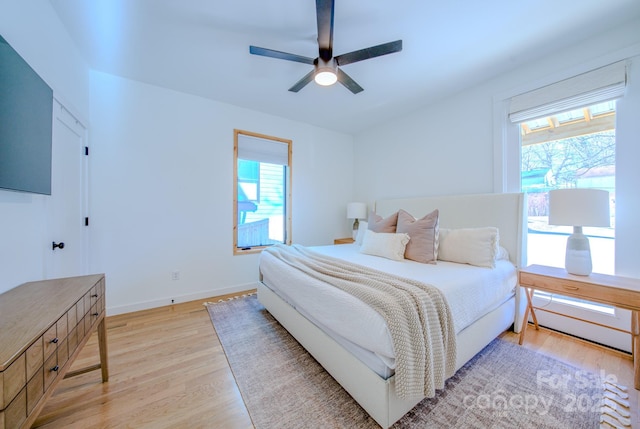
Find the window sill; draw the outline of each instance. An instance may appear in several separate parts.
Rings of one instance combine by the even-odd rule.
[[[259,253],[264,249],[268,247],[269,246],[255,246],[253,247],[241,248],[235,247],[233,252],[235,256],[236,255],[251,254]]]

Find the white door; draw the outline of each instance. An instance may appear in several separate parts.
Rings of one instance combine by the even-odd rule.
[[[47,202],[47,224],[48,240],[46,244],[48,255],[46,261],[45,278],[59,278],[86,274],[88,264],[87,251],[87,233],[85,224],[87,196],[87,162],[85,152],[87,131],[85,127],[56,100],[54,100],[53,115],[52,176],[52,193]]]

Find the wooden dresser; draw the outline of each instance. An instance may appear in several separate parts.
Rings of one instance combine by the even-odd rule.
[[[100,274],[25,283],[0,295],[0,429],[30,428],[47,399],[62,378],[101,368],[103,382],[108,381],[107,349],[105,323],[105,275]],[[100,363],[72,372],[68,370],[96,327],[98,331]]]

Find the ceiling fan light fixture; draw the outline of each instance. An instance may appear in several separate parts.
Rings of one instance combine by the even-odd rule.
[[[333,69],[329,67],[325,67],[323,68],[319,68],[315,74],[314,79],[316,83],[322,86],[329,86],[335,84],[337,81],[337,75]]]

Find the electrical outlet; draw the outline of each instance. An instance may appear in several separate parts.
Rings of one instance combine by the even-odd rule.
[[[178,271],[172,271],[171,275],[171,279],[175,281],[180,279],[180,272]]]

